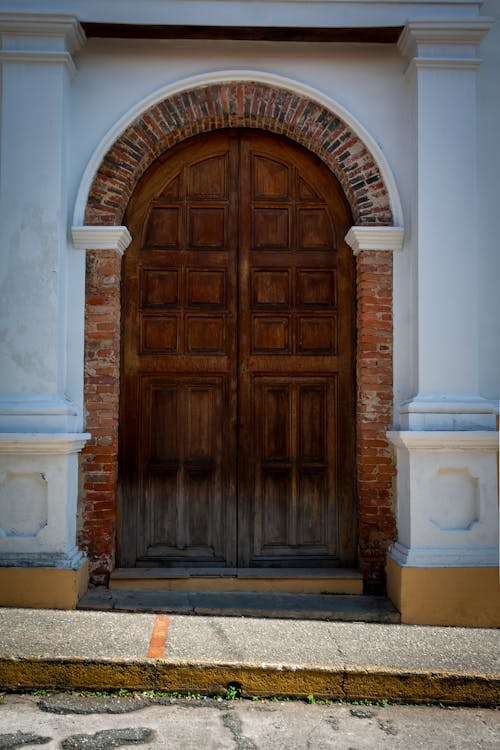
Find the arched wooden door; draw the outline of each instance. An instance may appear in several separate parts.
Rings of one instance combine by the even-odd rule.
[[[337,180],[313,155],[283,137],[242,129],[212,133],[188,140],[158,160],[143,176],[131,200],[125,219],[134,240],[123,258],[123,343],[120,445],[121,536],[118,544],[121,566],[319,566],[352,565],[355,561],[354,450],[354,278],[352,254],[343,239],[350,225],[348,208]]]

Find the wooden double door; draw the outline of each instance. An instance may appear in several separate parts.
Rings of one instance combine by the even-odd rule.
[[[143,176],[129,204],[126,220],[134,240],[123,258],[123,343],[120,436],[121,533],[119,543],[120,564],[128,566],[320,566],[351,565],[355,562],[354,453],[354,321],[353,259],[343,240],[350,224],[348,207],[338,182],[317,158],[286,138],[238,128],[191,138],[158,160]]]

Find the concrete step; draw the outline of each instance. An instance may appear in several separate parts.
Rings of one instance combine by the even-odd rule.
[[[186,615],[198,615],[317,620],[355,622],[400,623],[400,614],[387,598],[375,596],[286,593],[273,592],[185,591],[106,589],[102,586],[89,590],[79,602],[78,609],[87,610],[164,613]]]
[[[113,590],[195,591],[218,592],[277,592],[295,594],[362,594],[363,588],[362,576],[359,570],[343,568],[252,568],[180,567],[178,568],[116,568],[111,575],[109,588]]]

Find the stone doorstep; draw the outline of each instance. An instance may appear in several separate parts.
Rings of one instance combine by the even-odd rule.
[[[290,568],[276,569],[206,567],[188,568],[117,568],[111,575],[109,585],[110,590],[145,590],[227,592],[268,592],[298,594],[362,594],[363,590],[362,574],[356,569],[335,568],[297,569]]]
[[[223,577],[267,579],[280,579],[287,578],[310,579],[326,578],[345,579],[350,578],[362,580],[362,576],[359,570],[354,568],[240,568],[218,567],[172,567],[168,568],[136,567],[134,568],[116,568],[111,575],[111,579],[146,578],[160,578],[211,577]]]
[[[122,612],[149,612],[191,615],[230,616],[287,619],[300,619],[357,622],[400,623],[400,614],[387,598],[375,596],[347,595],[296,594],[272,592],[230,592],[143,590],[112,590],[104,588],[92,588],[81,598],[77,608],[83,610],[102,610]]]

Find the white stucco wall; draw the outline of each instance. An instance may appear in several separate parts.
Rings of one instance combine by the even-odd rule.
[[[3,382],[0,393],[7,407],[0,411],[7,432],[35,433],[20,446],[8,435],[4,452],[11,468],[15,450],[36,453],[30,443],[40,441],[43,431],[77,433],[83,428],[84,251],[73,248],[70,234],[76,197],[88,162],[111,128],[144,98],[180,81],[216,71],[243,70],[284,77],[337,102],[376,142],[393,174],[401,200],[406,237],[403,250],[395,255],[394,280],[394,428],[400,428],[399,404],[424,392],[404,430],[444,430],[422,441],[395,435],[399,452],[427,453],[439,479],[445,453],[459,440],[463,512],[472,506],[470,486],[478,450],[488,452],[488,512],[480,518],[484,528],[496,529],[496,478],[491,416],[479,395],[497,402],[500,392],[500,212],[498,208],[500,107],[500,0],[486,0],[481,13],[499,18],[482,46],[483,64],[477,75],[477,150],[474,141],[475,18],[479,3],[469,1],[319,0],[315,2],[232,0],[25,0],[0,0],[0,11],[73,14],[81,20],[133,23],[320,26],[403,25],[410,19],[467,19],[469,36],[460,37],[462,25],[438,29],[440,42],[432,44],[433,25],[423,43],[410,31],[407,54],[420,56],[416,85],[405,73],[407,62],[396,45],[382,45],[89,39],[74,55],[77,71],[70,84],[71,53],[80,47],[77,24],[69,16],[64,23],[77,29],[39,34],[36,18],[30,31],[11,29],[2,37],[3,54],[0,196],[4,293]],[[398,463],[402,489],[398,496],[400,525],[411,510],[413,531],[425,530],[430,518],[417,516],[425,491],[405,479],[405,458]],[[62,459],[70,469],[69,491],[54,490],[55,508],[73,518],[76,505],[76,459]],[[55,549],[72,565],[74,528],[68,533],[58,530]],[[473,538],[468,544],[479,564],[492,563],[494,543],[476,547]],[[443,558],[439,550],[452,543],[443,541],[418,560],[437,565]],[[456,499],[455,472],[447,487],[450,502]],[[448,436],[453,430],[478,431],[477,436]],[[422,544],[418,535],[407,538],[407,548]],[[73,455],[64,442],[57,455]],[[481,427],[491,431],[484,439],[478,432]],[[463,170],[459,144],[465,144]],[[17,55],[24,54],[31,58],[24,64]],[[413,98],[418,86],[418,110]]]
[[[139,41],[91,39],[77,57],[78,75],[73,84],[72,136],[72,174],[70,186],[70,205],[74,202],[82,174],[93,151],[110,128],[141,99],[170,84],[202,74],[228,70],[251,70],[282,76],[315,89],[337,102],[365,127],[381,148],[393,171],[402,201],[404,214],[408,214],[410,162],[408,158],[409,144],[406,107],[403,103],[407,95],[403,75],[406,63],[395,47],[382,45],[371,46],[322,44],[280,44],[249,42]],[[406,386],[400,386],[401,393],[410,393],[407,357],[398,358],[398,384],[407,381]],[[408,258],[404,254],[397,260],[399,276],[405,286],[408,273]],[[406,343],[409,337],[403,333],[399,338]],[[404,321],[404,311],[397,315]]]
[[[407,63],[393,46],[372,46],[320,44],[281,44],[245,42],[104,40],[90,39],[77,57],[78,74],[73,84],[71,120],[71,173],[69,181],[69,206],[73,205],[81,177],[91,154],[110,128],[139,101],[160,88],[200,74],[239,68],[280,75],[317,89],[343,106],[363,125],[379,144],[394,174],[402,202],[407,240],[405,250],[395,258],[395,403],[399,404],[415,392],[416,350],[410,320],[416,308],[414,246],[411,205],[413,197],[411,180],[413,136],[410,120],[410,91],[403,74]],[[495,208],[495,189],[500,171],[500,154],[494,134],[500,130],[500,98],[497,93],[500,41],[500,25],[496,25],[482,46],[483,61],[478,80],[478,224],[480,293],[478,344],[480,391],[486,398],[497,399],[500,392],[500,319],[495,283],[500,276],[500,257],[497,239],[500,235],[500,214]],[[489,0],[484,10],[489,16],[498,11],[499,0]],[[80,391],[78,378],[69,376],[76,393]]]
[[[500,0],[484,0],[481,13],[496,18],[496,23],[482,44],[481,49],[482,64],[478,72],[478,237],[480,253],[479,278],[480,291],[479,304],[480,329],[478,338],[480,382],[481,394],[497,401],[500,395],[500,296],[498,292],[500,276],[500,146],[499,142],[500,124]]]
[[[168,85],[190,77],[219,70],[244,69],[279,75],[312,87],[341,104],[368,131],[381,148],[394,175],[402,204],[406,234],[405,249],[395,257],[394,385],[396,406],[417,393],[418,338],[411,321],[417,308],[416,232],[411,208],[415,204],[414,157],[414,134],[411,124],[411,87],[403,75],[407,63],[395,45],[279,44],[262,42],[174,41],[90,39],[75,56],[77,74],[71,85],[68,119],[68,173],[65,179],[68,237],[77,190],[92,153],[113,125],[141,99]],[[230,2],[143,0],[139,18],[136,3],[114,0],[103,2],[75,0],[48,0],[42,3],[31,0],[0,0],[0,9],[76,13],[81,20],[153,23],[187,23],[191,21],[230,24],[342,25],[357,24],[403,24],[409,17],[474,16],[478,4],[464,0],[441,4],[420,0],[410,3],[347,0],[343,2]],[[483,64],[478,75],[478,196],[479,290],[478,301],[464,299],[464,305],[479,306],[478,350],[470,355],[478,359],[480,392],[484,396],[497,401],[500,391],[500,314],[496,282],[500,275],[500,254],[498,250],[500,219],[495,196],[500,164],[496,135],[500,128],[500,98],[498,94],[500,27],[497,23],[482,45]],[[66,327],[58,361],[57,390],[67,395],[77,406],[79,415],[77,430],[82,427],[83,278],[83,252],[74,250],[68,241],[67,268],[66,303]],[[500,0],[486,0],[481,14],[500,17]]]

